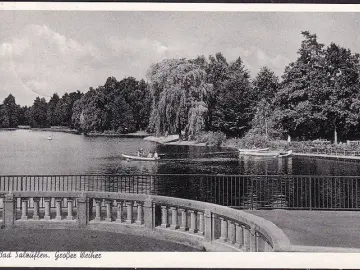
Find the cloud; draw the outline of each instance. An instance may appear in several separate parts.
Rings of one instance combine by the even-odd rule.
[[[45,25],[30,24],[10,40],[0,44],[0,70],[4,72],[0,76],[3,82],[3,88],[0,92],[0,98],[4,98],[11,92],[16,98],[18,103],[31,105],[36,96],[49,97],[54,93],[61,95],[66,92],[79,90],[86,92],[90,86],[96,87],[105,83],[107,77],[114,76],[119,80],[129,75],[140,79],[145,77],[146,72],[150,65],[170,57],[180,57],[178,49],[158,41],[147,38],[122,37],[112,36],[101,41],[96,44],[90,42],[77,40],[66,36]]]
[[[224,50],[224,55],[228,58],[229,62],[234,60],[240,56],[243,61],[245,66],[250,72],[253,78],[258,73],[261,67],[266,66],[276,73],[277,76],[281,76],[284,71],[285,66],[289,64],[290,60],[286,57],[282,55],[276,54],[278,55],[272,55],[267,53],[262,49],[258,47],[253,46],[247,49],[240,47],[229,48]]]
[[[45,25],[36,25],[32,24],[27,26],[9,41],[4,42],[0,44],[0,69],[2,73],[0,77],[3,83],[2,89],[0,92],[0,98],[4,98],[11,92],[20,104],[31,104],[36,96],[48,97],[56,92],[61,95],[66,92],[79,90],[86,91],[89,86],[99,85],[100,81],[97,68],[101,68],[101,62],[103,59],[103,53],[99,48],[88,42],[81,42],[61,34]],[[105,81],[104,76],[101,81]]]
[[[191,58],[201,55],[209,56],[221,51],[229,61],[233,61],[240,56],[251,75],[255,76],[262,66],[267,66],[280,76],[289,60],[285,57],[280,55],[270,55],[263,49],[259,47],[252,47],[245,49],[239,46],[220,47],[215,43],[206,45],[199,40],[190,40],[176,39],[166,42],[150,38],[141,37],[113,35],[100,38],[91,37],[91,41],[75,39],[59,32],[45,25],[30,24],[10,38],[0,43],[0,79],[2,83],[0,90],[0,100],[4,98],[11,93],[16,97],[18,103],[31,105],[36,96],[49,97],[54,93],[61,95],[67,92],[79,90],[85,92],[91,87],[96,87],[105,83],[107,77],[114,76],[119,80],[127,76],[132,76],[138,79],[145,78],[146,72],[150,65],[168,58]]]

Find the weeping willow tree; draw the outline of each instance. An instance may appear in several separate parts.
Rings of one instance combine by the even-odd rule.
[[[185,131],[185,138],[193,138],[198,132],[204,128],[204,118],[207,112],[207,107],[205,101],[208,94],[212,89],[211,85],[206,83],[206,73],[202,65],[198,64],[194,61],[190,61],[185,59],[167,59],[150,67],[148,76],[152,101],[152,111],[150,119],[150,129],[154,130],[157,136],[167,134],[180,134]]]

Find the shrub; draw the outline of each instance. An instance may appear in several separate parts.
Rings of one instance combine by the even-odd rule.
[[[208,146],[221,146],[226,140],[226,136],[224,133],[220,132],[203,132],[196,136],[196,143],[204,143]]]

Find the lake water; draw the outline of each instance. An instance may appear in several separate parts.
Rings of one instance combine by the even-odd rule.
[[[287,175],[348,176],[357,176],[360,172],[360,163],[302,157],[274,158],[240,157],[233,150],[209,147],[161,145],[141,139],[93,137],[63,133],[25,130],[0,131],[0,190],[97,190],[119,192],[134,192],[178,197],[206,201],[224,205],[246,208],[260,207],[281,208],[285,206],[300,209],[359,209],[360,202],[360,177],[349,178],[295,177]],[[162,158],[159,162],[127,161],[120,154],[135,154],[140,147],[151,151],[156,150]],[[98,175],[89,177],[68,176],[64,177],[3,177],[3,175],[54,175],[91,174]],[[136,174],[161,174],[157,176],[132,176]],[[225,175],[255,175],[263,175],[255,177]],[[112,174],[113,176],[97,176],[100,174]],[[168,176],[163,174],[180,174],[177,176]],[[52,136],[53,140],[47,140],[48,136]],[[203,174],[217,175],[211,177]],[[197,174],[192,176],[183,174]],[[283,175],[281,177],[270,175]]]
[[[241,157],[234,153],[225,154],[221,153],[230,150],[211,147],[160,145],[142,139],[122,138],[87,137],[78,135],[56,132],[45,132],[26,130],[18,130],[14,131],[0,131],[0,175],[30,174],[170,174],[262,174],[325,175],[360,175],[360,163],[299,157],[294,157],[281,159],[273,158]],[[128,161],[122,158],[121,154],[134,154],[141,147],[147,150],[157,150],[162,159],[158,162]],[[47,140],[47,136],[52,136],[53,140]]]

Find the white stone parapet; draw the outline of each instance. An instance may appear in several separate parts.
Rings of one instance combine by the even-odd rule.
[[[248,213],[223,206],[197,201],[169,197],[141,194],[110,192],[57,192],[39,191],[35,192],[17,191],[2,196],[4,213],[3,219],[5,228],[39,226],[43,229],[56,227],[65,229],[77,227],[126,233],[139,234],[171,241],[180,242],[210,250],[225,251],[249,251],[253,252],[266,251],[286,251],[291,250],[290,242],[283,232],[271,222]],[[95,201],[95,217],[92,216],[92,201]],[[123,221],[124,208],[126,206],[126,219]],[[17,206],[22,213],[17,218]],[[66,218],[62,219],[63,210],[67,214]],[[32,219],[29,219],[29,212],[33,212]],[[31,208],[30,200],[34,201]]]

